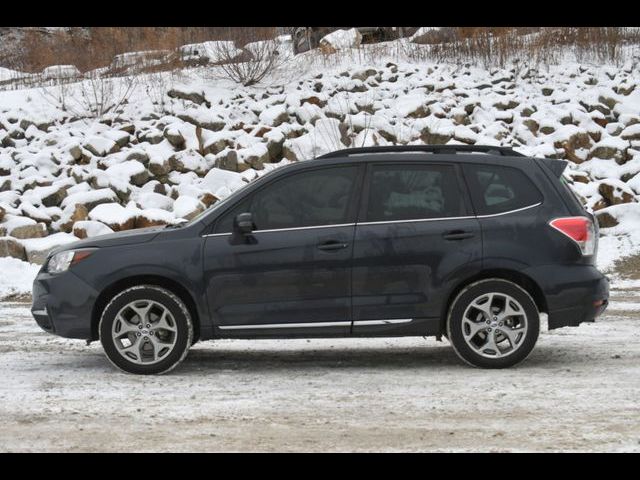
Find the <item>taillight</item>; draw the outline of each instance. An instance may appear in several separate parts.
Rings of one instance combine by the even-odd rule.
[[[583,255],[587,256],[595,254],[596,239],[595,228],[592,220],[586,217],[579,216],[575,217],[567,217],[557,218],[549,222],[551,226],[571,239],[578,245]]]

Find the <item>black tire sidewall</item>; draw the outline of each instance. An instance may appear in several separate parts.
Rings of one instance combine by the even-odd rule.
[[[101,344],[109,360],[118,368],[128,373],[139,374],[159,374],[168,372],[180,363],[184,358],[192,343],[193,337],[193,330],[191,318],[185,305],[176,295],[165,289],[153,286],[140,286],[127,289],[114,297],[105,308],[100,321],[99,330]],[[143,365],[130,362],[119,353],[111,335],[111,330],[117,314],[124,306],[135,300],[153,300],[165,306],[171,313],[176,323],[177,329],[177,338],[175,348],[160,362],[149,365]]]
[[[538,339],[540,327],[539,314],[536,304],[529,294],[519,286],[506,280],[491,279],[474,283],[462,290],[452,304],[447,321],[447,331],[449,339],[455,351],[464,361],[473,366],[483,368],[506,368],[517,364],[524,360],[531,353]],[[525,311],[527,324],[527,330],[524,342],[513,354],[498,358],[490,358],[484,357],[473,350],[466,342],[463,336],[462,325],[463,314],[468,305],[480,295],[491,292],[504,293],[513,297],[521,304]]]

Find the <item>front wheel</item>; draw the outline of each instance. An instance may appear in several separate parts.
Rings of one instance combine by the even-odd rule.
[[[489,279],[476,282],[463,289],[452,303],[447,320],[447,335],[455,351],[460,358],[472,366],[484,368],[504,368],[512,366],[522,361],[530,354],[536,343],[539,333],[539,314],[536,304],[528,293],[518,285],[502,279]]]
[[[103,311],[99,326],[100,340],[108,358],[115,366],[128,373],[141,374],[158,374],[165,373],[176,367],[186,356],[193,340],[193,327],[190,314],[183,301],[169,290],[154,285],[141,285],[126,289],[114,297]]]

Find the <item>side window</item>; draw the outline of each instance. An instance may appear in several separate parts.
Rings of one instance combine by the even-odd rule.
[[[458,182],[456,171],[453,166],[435,165],[377,165],[372,167],[371,182],[367,206],[366,221],[386,221],[420,219],[462,216],[464,211],[463,201]]]
[[[233,208],[220,219],[216,228],[216,233],[227,233],[232,231],[233,220],[237,214],[251,211],[257,230],[278,229],[350,223],[354,221],[350,213],[358,169],[357,165],[344,167],[326,168],[293,174],[278,180],[259,190]]]
[[[473,203],[478,215],[487,215],[505,212],[533,205],[541,201],[542,197],[539,191],[525,174],[517,168],[495,165],[465,164],[463,168],[469,184]]]

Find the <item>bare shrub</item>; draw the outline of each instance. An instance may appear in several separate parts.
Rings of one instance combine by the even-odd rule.
[[[167,92],[174,86],[174,78],[176,74],[175,70],[171,70],[167,72],[158,71],[146,74],[140,77],[141,84],[152,103],[157,113],[164,113],[167,99]]]
[[[133,76],[128,76],[116,78],[108,78],[97,73],[88,76],[85,80],[72,84],[60,82],[52,86],[41,87],[42,96],[50,103],[75,116],[83,118],[101,118],[110,113],[117,113],[133,93],[137,83],[137,78]]]

